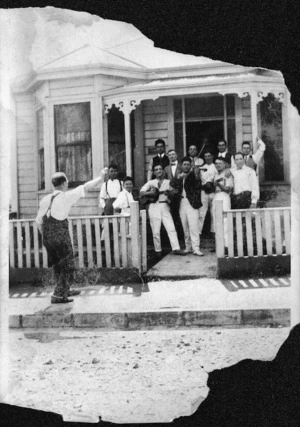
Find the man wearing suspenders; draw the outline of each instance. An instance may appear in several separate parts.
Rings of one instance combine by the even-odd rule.
[[[56,285],[51,299],[51,303],[64,303],[73,302],[67,297],[77,295],[81,292],[77,290],[70,290],[70,285],[73,280],[75,267],[73,250],[68,225],[68,215],[71,208],[80,198],[85,196],[88,190],[97,186],[103,182],[108,169],[104,168],[101,172],[99,177],[75,188],[68,192],[68,180],[65,174],[61,172],[55,173],[52,178],[52,183],[54,187],[54,192],[46,196],[41,200],[39,210],[36,219],[37,226],[43,237],[43,244],[47,251],[50,263],[53,267],[56,281]]]

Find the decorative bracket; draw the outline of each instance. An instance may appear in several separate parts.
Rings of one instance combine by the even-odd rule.
[[[224,95],[229,94],[237,94],[239,98],[241,98],[249,96],[250,92],[245,90],[246,89],[241,88],[235,89],[237,88],[227,88],[229,89],[218,90],[218,93],[224,96]]]
[[[256,90],[251,91],[251,97],[258,103],[264,100],[262,99],[266,97],[270,94],[273,94],[277,101],[284,104],[285,102],[285,97],[284,92],[283,90],[263,89],[265,90],[260,90],[256,91]]]
[[[114,106],[119,109],[119,111],[123,112],[124,115],[129,114],[141,103],[142,99],[134,98],[136,99],[125,98],[121,99],[112,99],[108,101],[105,102],[104,107],[104,113],[108,113],[110,109]]]

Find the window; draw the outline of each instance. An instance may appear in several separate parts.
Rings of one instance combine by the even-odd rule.
[[[57,170],[65,173],[69,180],[69,186],[76,186],[92,179],[92,161],[91,138],[91,114],[89,101],[83,103],[79,103],[59,105],[54,105],[55,135],[56,165]]]
[[[108,130],[108,147],[109,163],[113,163],[118,166],[119,174],[119,178],[124,178],[126,174],[126,156],[125,137],[125,133],[124,114],[117,108],[114,105],[109,111],[107,116]],[[133,152],[135,148],[135,139],[134,110],[130,114],[130,118],[131,140],[132,150],[131,155],[133,161]]]
[[[204,140],[213,152],[217,153],[217,142],[221,139],[227,139],[229,151],[234,152],[236,145],[235,114],[235,100],[234,95],[227,95],[224,97],[220,95],[213,95],[211,96],[201,96],[197,97],[174,99],[174,106],[175,132],[175,148],[178,153],[179,158],[186,154],[188,146],[195,144],[200,152],[203,147]]]
[[[282,120],[282,104],[275,99],[274,95],[269,94],[260,104],[261,130],[261,137],[266,145],[266,149],[264,157],[264,175],[265,181],[284,181],[283,152]]]
[[[43,109],[39,109],[36,113],[37,133],[38,158],[38,189],[40,190],[45,189],[45,179],[44,158],[44,130],[43,113]]]

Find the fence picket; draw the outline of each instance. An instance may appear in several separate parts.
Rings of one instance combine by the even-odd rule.
[[[82,228],[82,220],[80,219],[79,218],[76,222],[77,240],[78,244],[77,249],[78,251],[79,267],[82,268],[84,267],[83,247]]]
[[[257,254],[258,256],[262,256],[263,255],[262,236],[262,228],[261,217],[261,213],[257,209],[255,216],[255,224],[256,238]]]
[[[9,234],[10,246],[9,244],[10,250],[10,257],[9,255],[10,263],[10,267],[14,268],[15,266],[15,258],[14,241],[14,229],[15,227],[13,222],[10,222],[9,225]]]
[[[18,268],[22,268],[23,266],[23,247],[22,228],[22,224],[21,222],[17,222],[17,244],[18,262]]]
[[[85,219],[86,231],[86,237],[87,253],[87,257],[88,267],[93,267],[94,264],[93,259],[92,241],[91,224],[91,220],[88,218]]]
[[[141,244],[142,258],[142,262],[141,269],[142,267],[142,272],[146,272],[147,270],[147,238],[146,219],[146,210],[143,210],[140,212],[142,225],[141,232]]]
[[[47,268],[48,266],[48,255],[46,249],[42,243],[42,254],[43,264],[43,268]]]
[[[30,246],[31,241],[30,234],[30,222],[28,221],[29,222],[25,222],[25,243],[26,261],[26,268],[30,268],[31,266],[31,250]]]
[[[287,255],[291,253],[291,230],[290,215],[290,211],[288,210],[284,210],[284,235],[285,241],[286,253]]]
[[[69,232],[70,236],[73,249],[74,251],[74,243],[73,228],[73,220],[71,219],[70,218],[68,223],[69,227]]]
[[[111,268],[112,265],[111,260],[111,252],[110,237],[109,220],[108,218],[104,218],[104,234],[105,248],[106,266],[107,268]]]
[[[113,231],[114,249],[114,261],[115,267],[119,268],[120,266],[120,262],[119,243],[119,237],[118,222],[118,218],[113,218]]]
[[[227,218],[227,223],[228,241],[228,256],[230,257],[234,257],[234,237],[233,218],[233,213],[231,212],[226,212]]]
[[[33,240],[34,258],[34,267],[40,267],[39,247],[39,238],[37,225],[35,221],[33,223]]]
[[[245,256],[244,255],[243,248],[243,237],[242,218],[242,212],[236,212],[236,228],[237,246],[238,256],[241,257]]]
[[[215,224],[216,231],[216,235],[215,237],[216,241],[216,252],[217,258],[223,258],[224,256],[224,231],[223,210],[223,202],[219,200],[215,202],[215,213],[216,213],[215,218],[216,226]]]
[[[102,267],[102,252],[101,245],[100,226],[100,222],[99,218],[97,218],[94,220],[95,226],[95,235],[96,245],[97,263],[97,267]]]
[[[274,219],[275,235],[275,239],[276,255],[282,255],[282,245],[281,232],[281,228],[280,211],[278,210],[276,211],[274,211]]]
[[[270,211],[264,211],[264,227],[266,235],[265,234],[266,241],[267,255],[272,255],[272,233],[271,229],[272,225]]]
[[[122,263],[122,267],[124,268],[128,267],[127,248],[127,242],[126,223],[126,218],[124,217],[122,217],[120,222],[121,240],[121,245]]]
[[[252,218],[252,213],[249,211],[247,211],[246,214],[246,228],[247,246],[247,250],[248,256],[253,256],[254,253],[253,248],[253,243]]]

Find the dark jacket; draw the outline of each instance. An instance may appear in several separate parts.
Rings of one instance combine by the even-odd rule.
[[[168,165],[164,170],[164,177],[167,179],[171,180],[174,176],[172,174],[172,169],[171,165]],[[180,174],[182,170],[181,166],[178,161],[175,171],[175,179],[176,177],[177,179],[178,174]]]
[[[198,209],[202,206],[201,197],[201,190],[202,188],[201,179],[197,180],[195,175],[192,170],[185,179],[184,187],[188,201],[194,209]],[[170,186],[177,189],[179,194],[181,195],[183,190],[183,178],[173,178],[170,182]]]
[[[152,170],[154,170],[154,167],[158,165],[161,165],[163,169],[163,171],[165,167],[169,165],[169,159],[167,155],[165,154],[161,159],[161,157],[157,155],[158,156],[153,157],[153,161]]]

